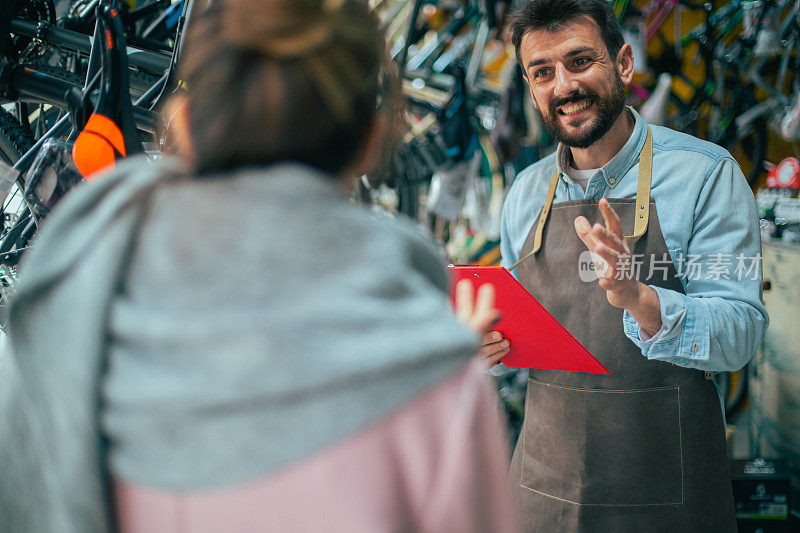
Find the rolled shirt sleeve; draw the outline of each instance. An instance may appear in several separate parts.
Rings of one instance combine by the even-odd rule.
[[[755,353],[770,319],[761,300],[762,275],[760,230],[754,198],[737,163],[727,156],[721,160],[706,179],[694,208],[694,223],[686,252],[672,259],[684,284],[686,294],[654,286],[659,298],[662,327],[654,336],[648,338],[628,311],[623,312],[623,326],[626,336],[640,348],[643,355],[649,359],[666,361],[680,366],[710,371],[730,371],[743,368]]]

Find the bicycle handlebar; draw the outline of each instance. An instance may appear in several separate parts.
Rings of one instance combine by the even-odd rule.
[[[38,38],[49,44],[65,47],[77,52],[90,53],[92,37],[85,34],[53,26],[16,19],[11,21],[10,29],[12,33]],[[129,65],[156,74],[162,74],[170,65],[170,57],[164,54],[135,48],[128,46],[127,51]]]

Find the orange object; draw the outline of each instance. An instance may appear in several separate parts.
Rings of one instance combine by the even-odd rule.
[[[604,374],[611,373],[559,323],[512,275],[505,267],[497,267],[454,266],[448,268],[451,272],[454,290],[456,283],[462,279],[471,279],[475,290],[485,283],[491,283],[495,289],[495,308],[501,312],[501,318],[493,329],[502,333],[504,338],[510,340],[510,352],[501,360],[504,365],[511,367],[558,370]]]
[[[116,160],[125,157],[126,153],[123,135],[119,127],[114,121],[103,115],[95,113],[91,115],[85,127],[76,140],[73,147],[72,153],[76,166],[84,177],[88,179],[101,170],[114,166]]]

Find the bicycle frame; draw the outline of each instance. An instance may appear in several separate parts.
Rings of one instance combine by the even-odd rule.
[[[81,90],[82,86],[65,81],[34,70],[10,63],[0,58],[0,96],[11,100],[49,104],[61,108],[67,108],[68,104],[65,95],[73,89]],[[134,109],[137,125],[141,130],[152,134],[156,133],[158,117],[157,113],[135,105]]]

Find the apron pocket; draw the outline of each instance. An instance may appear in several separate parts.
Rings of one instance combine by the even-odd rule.
[[[626,390],[605,390],[572,388],[529,379],[526,402],[527,416],[525,420],[521,480],[523,486],[542,495],[581,505],[620,506],[677,505],[683,503],[683,475],[680,415],[680,393],[678,387]]]

